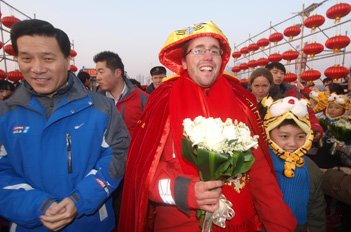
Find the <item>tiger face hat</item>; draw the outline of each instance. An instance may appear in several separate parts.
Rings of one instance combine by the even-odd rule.
[[[319,92],[311,91],[310,96],[310,98],[316,101],[318,103],[314,106],[313,111],[316,113],[323,111],[327,106],[328,104],[328,95],[324,92]]]
[[[349,100],[343,95],[338,95],[334,93],[332,93],[328,98],[328,104],[326,112],[326,116],[330,119],[335,120],[342,118],[343,118],[348,110],[348,108]],[[336,104],[338,106],[343,108],[344,109],[344,113],[341,115],[335,117],[331,117],[328,111],[328,107],[333,103]]]
[[[272,150],[280,159],[285,160],[284,169],[284,176],[291,178],[295,176],[294,172],[296,167],[302,167],[304,164],[304,159],[301,157],[306,154],[311,147],[313,138],[314,138],[313,133],[309,119],[308,108],[310,104],[308,100],[304,99],[298,99],[294,97],[285,97],[287,98],[280,99],[274,102],[270,99],[267,100],[262,103],[267,109],[267,113],[264,119],[264,124],[266,131],[268,139],[268,145]],[[270,132],[281,124],[285,119],[293,119],[296,124],[306,133],[306,139],[304,145],[299,148],[292,153],[285,151],[274,142],[270,137]]]
[[[223,73],[224,69],[230,58],[231,52],[228,40],[219,28],[218,28],[212,21],[208,22],[192,25],[182,29],[172,32],[169,36],[165,44],[161,50],[159,54],[159,59],[162,64],[170,70],[177,74],[183,74],[185,71],[182,66],[183,52],[183,45],[188,41],[200,37],[212,37],[219,40],[222,51],[223,49],[222,60],[221,73]]]

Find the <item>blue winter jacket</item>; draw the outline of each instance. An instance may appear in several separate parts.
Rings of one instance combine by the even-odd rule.
[[[79,80],[73,73],[69,72],[68,85],[69,87],[48,120],[46,117],[45,112],[29,85],[22,84],[8,100],[0,103],[0,215],[13,222],[12,231],[50,231],[41,224],[40,218],[53,201],[59,202],[69,196],[74,202],[79,213],[74,221],[60,231],[111,231],[114,226],[114,218],[111,200],[110,196],[122,179],[125,171],[127,149],[130,141],[129,133],[121,117],[112,101],[102,95],[86,90]]]

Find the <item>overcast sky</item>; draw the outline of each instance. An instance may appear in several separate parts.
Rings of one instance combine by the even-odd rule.
[[[98,1],[82,0],[4,0],[6,2],[30,17],[46,20],[67,33],[70,39],[74,44],[74,49],[78,54],[75,60],[75,64],[79,69],[85,66],[89,68],[96,68],[92,58],[96,53],[107,50],[118,53],[121,57],[129,76],[133,78],[140,74],[149,77],[149,71],[153,66],[160,65],[158,54],[165,42],[170,32],[195,24],[212,20],[223,32],[227,36],[233,52],[234,43],[237,45],[269,28],[270,24],[275,25],[293,16],[293,12],[302,11],[303,4],[307,7],[313,3],[319,3],[323,1],[299,0],[290,1],[286,0],[245,0],[241,1],[235,0],[179,0],[175,1],[155,0],[146,1],[136,0],[102,0]],[[342,62],[342,56],[322,60],[309,62],[309,66],[323,73],[325,68]],[[350,22],[326,31],[327,35],[331,37],[338,33],[345,34],[346,29],[351,27]],[[21,19],[26,19],[23,15],[0,2],[3,17],[12,14]],[[326,11],[338,1],[329,0],[312,12],[326,16]],[[296,17],[276,27],[279,32],[283,33],[284,29],[294,24],[302,23],[300,18]],[[327,37],[321,33],[305,38],[304,42],[316,41],[324,44]],[[271,52],[280,52],[280,54],[289,49],[288,45],[272,48]],[[321,27],[326,28],[333,25],[333,20],[326,18],[326,23]],[[254,39],[255,42],[262,37],[269,38],[269,30]],[[345,67],[351,67],[350,54],[345,58]],[[252,57],[257,60],[263,56],[262,52]],[[351,19],[351,14],[341,19],[341,22]],[[231,67],[235,64],[232,57],[227,66]],[[304,32],[306,35],[310,33],[310,29],[305,28]],[[294,41],[292,45],[297,46],[301,41]],[[248,46],[249,42],[239,47]],[[3,61],[0,66],[3,70]]]

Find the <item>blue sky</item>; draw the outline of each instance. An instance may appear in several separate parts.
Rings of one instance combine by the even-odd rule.
[[[28,16],[49,21],[55,26],[65,31],[74,43],[74,49],[78,54],[75,60],[75,64],[79,69],[83,66],[94,68],[93,56],[100,51],[108,50],[118,53],[121,57],[125,65],[125,69],[132,78],[140,74],[149,77],[149,71],[153,66],[160,65],[158,54],[170,32],[201,22],[212,21],[222,30],[229,40],[233,52],[234,43],[239,44],[248,39],[249,35],[253,36],[269,28],[270,22],[275,25],[293,16],[292,12],[300,12],[304,3],[306,7],[314,2],[318,3],[322,1],[298,0],[291,1],[283,0],[268,0],[264,1],[258,0],[245,1],[229,0],[186,0],[169,1],[153,0],[149,1],[129,0],[103,0],[97,1],[69,0],[10,0],[4,0]],[[318,61],[313,61],[312,65],[314,69],[320,68],[323,74],[326,65],[331,66],[336,62],[340,63],[339,58]],[[17,18],[23,19],[26,18],[0,1],[3,17],[13,13]],[[312,13],[324,15],[329,8],[338,2],[334,0],[329,0]],[[328,31],[329,36],[333,36],[340,30],[344,35],[347,28],[351,28],[349,23]],[[285,28],[297,23],[301,23],[299,19],[295,18],[277,27],[278,31],[283,32]],[[320,34],[309,38],[305,42],[314,39],[324,44],[326,38]],[[326,18],[325,27],[333,25],[333,20]],[[350,55],[347,55],[345,66],[350,67]],[[288,49],[282,47],[273,51],[282,53]],[[269,31],[254,40],[256,41],[264,36],[268,39]],[[227,66],[232,67],[234,62],[232,57]],[[350,14],[341,20],[344,21],[351,18]],[[263,55],[252,57],[257,60]],[[311,31],[305,28],[305,34]]]

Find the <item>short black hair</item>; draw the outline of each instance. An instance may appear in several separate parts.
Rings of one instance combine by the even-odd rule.
[[[122,71],[122,75],[125,76],[124,65],[121,59],[118,54],[110,51],[104,51],[95,55],[93,59],[95,63],[100,62],[106,61],[106,66],[114,72],[116,69],[120,69]]]
[[[70,42],[68,37],[66,33],[61,30],[54,27],[49,23],[45,21],[36,19],[30,19],[26,20],[20,21],[14,24],[11,29],[11,42],[14,49],[15,54],[18,55],[18,50],[17,41],[20,37],[28,35],[29,36],[55,37],[56,40],[65,58],[70,57]]]
[[[329,88],[330,95],[332,93],[336,93],[337,95],[341,95],[345,94],[344,91],[343,87],[340,84],[336,83],[331,83],[327,85]]]
[[[10,82],[6,80],[0,80],[0,90],[9,90],[13,92],[14,90],[15,92],[15,86]]]
[[[86,72],[82,71],[80,71],[77,75],[77,76],[83,84],[87,81],[86,80],[90,79],[90,74]]]
[[[324,84],[327,82],[333,81],[333,79],[328,77],[326,78],[324,78],[322,82]]]
[[[284,65],[279,62],[272,62],[268,64],[264,67],[266,68],[270,70],[271,70],[275,68],[280,70],[284,72],[284,74],[286,74],[286,70]]]

